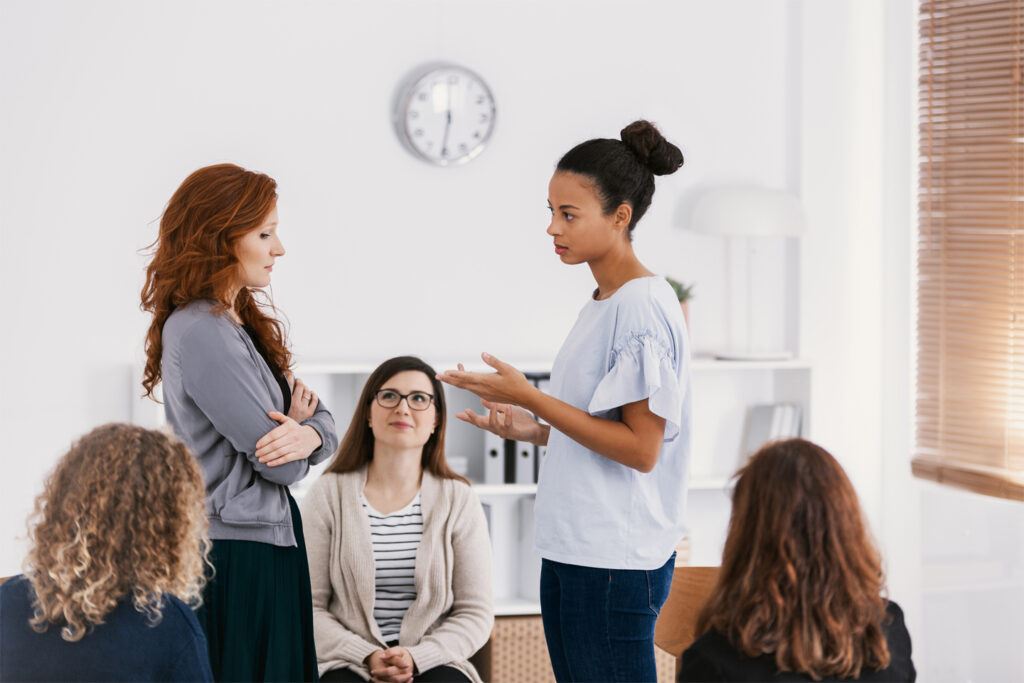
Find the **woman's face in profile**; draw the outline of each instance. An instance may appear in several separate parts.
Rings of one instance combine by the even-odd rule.
[[[370,407],[370,425],[376,442],[403,449],[420,448],[426,444],[437,424],[437,416],[433,383],[423,372],[411,370],[398,373],[384,382],[374,397]]]
[[[277,258],[285,254],[284,248],[277,235],[278,221],[278,212],[276,206],[268,214],[260,226],[244,235],[236,244],[236,254],[242,287],[265,287],[270,284],[272,269]]]
[[[577,264],[587,262],[604,254],[616,241],[622,239],[621,230],[615,230],[615,211],[610,215],[604,214],[600,197],[592,180],[576,173],[556,171],[549,182],[548,205],[552,217],[546,232],[553,238],[555,252],[564,264]]]

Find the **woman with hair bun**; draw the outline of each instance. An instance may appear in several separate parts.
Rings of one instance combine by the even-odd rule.
[[[317,680],[309,574],[299,510],[288,489],[334,452],[338,444],[333,418],[309,388],[290,374],[291,359],[283,328],[266,293],[275,261],[286,253],[278,235],[277,184],[271,177],[230,164],[219,164],[195,170],[175,191],[161,219],[159,235],[142,294],[142,307],[153,316],[146,340],[147,361],[143,384],[148,396],[161,380],[168,423],[196,455],[205,477],[214,573],[206,589],[200,619],[205,631],[215,680]]]
[[[551,368],[551,395],[540,392],[519,371],[486,353],[482,356],[496,373],[445,372],[442,380],[480,395],[488,415],[465,411],[459,418],[503,437],[548,445],[536,497],[536,546],[543,560],[540,591],[544,630],[555,675],[559,681],[655,681],[654,624],[669,589],[674,569],[674,549],[684,532],[683,519],[690,444],[689,348],[682,312],[670,285],[643,265],[633,250],[632,233],[652,202],[656,175],[671,174],[683,165],[683,154],[648,121],[636,121],[622,130],[619,139],[593,139],[577,145],[561,158],[547,188],[552,219],[547,231],[563,264],[587,264],[597,283]]]
[[[109,424],[96,428],[76,441],[48,476],[29,522],[30,545],[23,576],[17,576],[0,586],[0,681],[212,681],[204,636],[193,610],[199,605],[204,583],[204,563],[209,548],[202,476],[193,456],[182,443],[160,432],[124,424]]]

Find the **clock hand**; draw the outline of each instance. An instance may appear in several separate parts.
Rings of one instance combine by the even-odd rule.
[[[446,114],[446,125],[442,143],[442,155],[447,157],[447,146],[451,123],[451,101],[450,84],[446,84],[447,97],[446,100],[447,107]]]

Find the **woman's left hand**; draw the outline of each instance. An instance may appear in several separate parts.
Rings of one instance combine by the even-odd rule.
[[[466,372],[460,362],[458,370],[448,370],[436,376],[440,381],[469,391],[490,402],[511,404],[523,406],[532,391],[536,390],[524,374],[512,366],[487,353],[483,353],[482,358],[486,364],[495,369],[495,373]]]
[[[379,681],[383,683],[406,683],[413,679],[414,665],[412,657],[408,650],[403,647],[393,647],[384,650],[382,657],[384,668],[369,671],[374,682]]]
[[[313,427],[306,425],[301,425],[293,419],[277,411],[269,411],[268,416],[282,424],[266,434],[257,441],[255,455],[260,462],[272,467],[280,466],[293,461],[307,458],[323,444],[318,432]]]
[[[314,415],[318,404],[318,398],[315,392],[310,389],[300,378],[293,377],[291,384],[292,398],[289,411],[288,416],[300,423]]]

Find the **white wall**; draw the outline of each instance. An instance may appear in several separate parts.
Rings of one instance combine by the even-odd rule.
[[[374,360],[405,351],[444,358],[475,358],[481,349],[510,358],[551,359],[592,285],[588,271],[559,264],[547,238],[546,184],[556,159],[574,143],[593,136],[611,136],[636,117],[649,117],[683,148],[688,163],[681,173],[660,180],[653,207],[637,229],[636,248],[650,268],[699,282],[692,320],[697,345],[710,348],[724,341],[721,241],[680,231],[688,191],[705,185],[741,181],[783,187],[794,173],[789,6],[782,2],[510,2],[496,1],[204,2],[5,0],[0,9],[0,284],[7,295],[0,358],[0,432],[6,435],[0,539],[0,575],[17,571],[23,552],[24,520],[45,473],[74,436],[101,422],[129,419],[129,366],[140,358],[146,320],[137,307],[145,258],[138,250],[153,240],[162,206],[188,172],[205,164],[229,160],[270,173],[280,182],[282,237],[289,252],[275,272],[275,299],[290,321],[295,352],[303,359]],[[498,101],[498,122],[492,145],[465,168],[435,169],[408,156],[390,129],[391,96],[407,70],[435,58],[461,62],[486,77]]]

